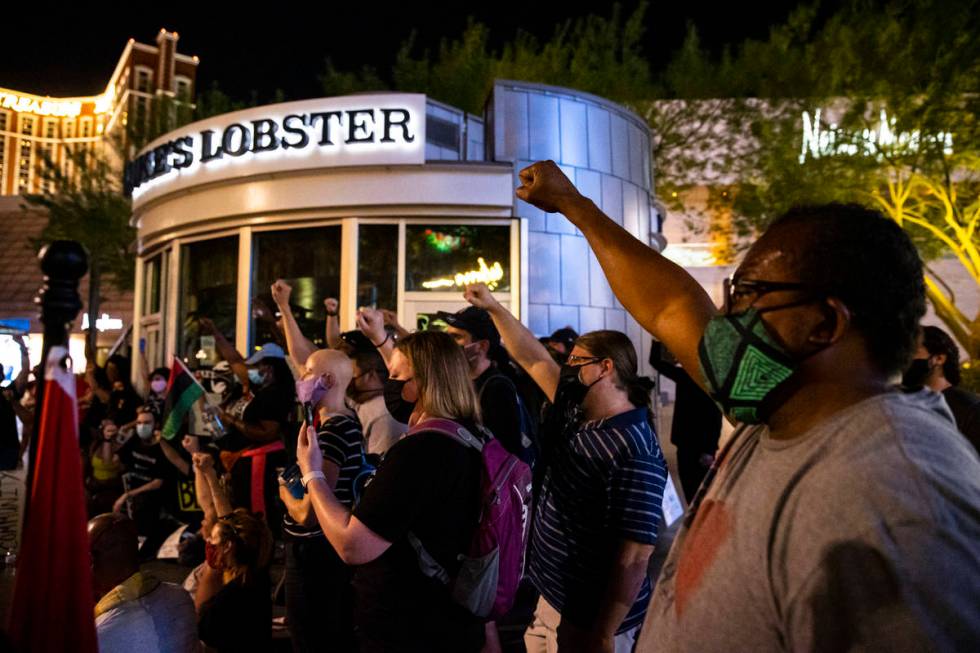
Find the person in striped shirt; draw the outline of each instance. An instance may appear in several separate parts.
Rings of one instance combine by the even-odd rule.
[[[595,331],[579,337],[561,368],[531,332],[495,300],[484,284],[467,287],[465,300],[489,312],[511,357],[532,377],[552,403],[551,421],[557,428],[542,428],[539,470],[543,470],[530,537],[528,566],[530,578],[541,596],[524,641],[530,653],[552,651],[631,652],[651,591],[646,565],[655,544],[667,471],[666,464],[649,421],[649,388],[638,378],[636,350],[626,335],[616,331]]]
[[[280,497],[288,509],[282,521],[286,547],[286,573],[285,584],[288,627],[295,651],[329,650],[334,651],[356,650],[353,634],[351,572],[328,542],[317,520],[308,494],[297,500],[285,486],[280,486]],[[317,350],[308,357],[303,377],[297,384],[297,394],[303,398],[303,384],[307,386],[306,396],[314,406],[319,420],[317,438],[324,460],[323,471],[338,500],[350,509],[354,505],[354,480],[361,470],[363,458],[363,437],[360,422],[345,404],[346,392],[352,377],[352,363],[347,356],[337,350]]]

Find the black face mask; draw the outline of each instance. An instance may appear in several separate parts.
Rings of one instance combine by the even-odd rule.
[[[599,381],[602,377],[587,385],[580,380],[579,373],[581,366],[571,366],[565,363],[561,368],[556,395],[566,398],[569,402],[580,406],[584,401],[593,385]]]
[[[929,364],[929,359],[913,359],[911,363],[903,375],[902,380],[902,386],[911,389],[916,389],[925,385],[926,380],[931,372],[931,368]]]

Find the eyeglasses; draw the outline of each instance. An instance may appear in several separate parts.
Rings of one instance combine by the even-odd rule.
[[[779,291],[808,291],[813,292],[814,288],[808,284],[800,282],[781,282],[750,279],[735,279],[730,281],[726,279],[723,310],[726,315],[731,315],[736,306],[742,306],[746,309],[756,302],[763,295]]]
[[[600,362],[605,359],[603,357],[593,356],[584,356],[570,355],[567,360],[567,365],[571,367],[581,367]]]

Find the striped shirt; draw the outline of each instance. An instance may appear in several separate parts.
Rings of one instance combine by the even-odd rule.
[[[661,503],[667,476],[666,463],[649,424],[647,408],[638,408],[610,418],[578,424],[569,422],[549,459],[535,513],[529,550],[529,575],[534,585],[546,600],[573,623],[588,628],[598,616],[609,581],[609,572],[623,539],[645,544],[655,543],[662,510]],[[624,632],[642,624],[651,589],[648,577],[627,616],[616,632]]]
[[[333,415],[321,424],[317,434],[320,449],[325,460],[333,463],[340,467],[340,471],[334,493],[338,500],[350,509],[353,503],[353,483],[362,466],[363,456],[363,442],[361,426],[356,417],[344,415]],[[286,511],[283,520],[283,530],[291,536],[301,538],[323,536],[322,531],[316,521],[312,526],[304,526],[295,522]]]

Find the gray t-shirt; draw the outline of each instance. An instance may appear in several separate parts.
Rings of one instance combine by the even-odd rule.
[[[695,511],[687,515],[658,580],[637,651],[921,651],[980,651],[980,459],[954,427],[949,411],[939,395],[923,391],[913,394],[889,393],[866,400],[842,411],[789,442],[772,440],[765,426],[741,427],[720,457],[719,469]]]

